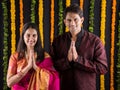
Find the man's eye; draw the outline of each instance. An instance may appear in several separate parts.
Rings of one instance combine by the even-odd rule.
[[[73,20],[76,21],[77,21],[77,19]]]
[[[66,21],[71,22],[71,20],[69,19]]]

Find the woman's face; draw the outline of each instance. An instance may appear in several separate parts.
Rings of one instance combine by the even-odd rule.
[[[28,49],[29,48],[34,48],[35,45],[38,39],[38,35],[36,30],[32,28],[28,28],[25,33],[24,36],[24,41]]]

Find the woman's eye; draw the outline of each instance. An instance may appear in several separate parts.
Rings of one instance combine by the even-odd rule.
[[[27,37],[30,37],[29,33],[28,35],[27,33]]]
[[[71,20],[69,19],[66,21],[71,22]]]
[[[33,37],[36,37],[36,35],[33,35]]]

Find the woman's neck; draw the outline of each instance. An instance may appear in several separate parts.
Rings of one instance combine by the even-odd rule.
[[[26,53],[29,54],[32,50],[34,53],[34,48],[29,47],[29,49],[28,47]]]

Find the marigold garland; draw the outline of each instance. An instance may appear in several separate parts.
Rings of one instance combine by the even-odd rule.
[[[35,23],[35,8],[36,2],[37,1],[33,0],[31,2],[31,22]]]
[[[71,0],[66,0],[66,7],[70,6]]]
[[[11,53],[14,53],[16,49],[16,36],[15,32],[16,28],[15,19],[15,0],[10,0],[11,8],[10,13],[11,11]]]
[[[23,25],[23,0],[20,0],[19,4],[20,12],[20,34],[21,36]]]
[[[101,33],[100,37],[104,45],[105,43],[105,29],[106,17],[106,0],[102,0],[101,5],[101,26],[100,27]]]
[[[70,3],[70,1],[72,0],[66,0],[66,7],[70,6],[71,1]],[[67,27],[66,26],[65,30],[67,33],[69,31]]]
[[[93,32],[94,26],[94,4],[95,0],[90,0],[90,6],[89,19],[89,31],[92,32]]]
[[[54,34],[54,0],[51,0],[51,30],[50,34],[51,44],[53,42]]]
[[[8,16],[7,12],[8,12],[6,0],[3,0],[2,2],[3,16],[3,28],[4,32],[3,37],[3,46],[4,44],[3,51],[3,77],[4,75],[3,82],[3,90],[7,90],[7,86],[6,79],[7,72],[8,60],[8,24],[7,19],[8,21]]]
[[[59,19],[58,23],[59,29],[59,35],[63,33],[63,1],[61,0],[59,0],[58,5],[59,3]]]
[[[84,0],[80,0],[80,7],[83,11],[83,8]]]
[[[42,47],[44,47],[44,43],[43,39],[44,41],[43,36],[44,38],[43,33],[43,0],[39,0],[39,6],[38,10],[40,11],[38,11],[39,17],[39,27],[40,35],[41,39]]]
[[[102,41],[105,46],[105,28],[106,24],[105,26],[106,20],[106,0],[102,0],[101,5],[101,23],[100,27],[101,33],[100,38]],[[105,90],[105,83],[104,80],[105,82],[104,75],[100,75],[100,90]]]
[[[111,57],[110,70],[110,90],[114,90],[114,48],[115,44],[114,46],[115,38],[115,26],[116,12],[116,0],[113,0],[112,7],[112,18],[111,22],[112,20],[111,27]]]

